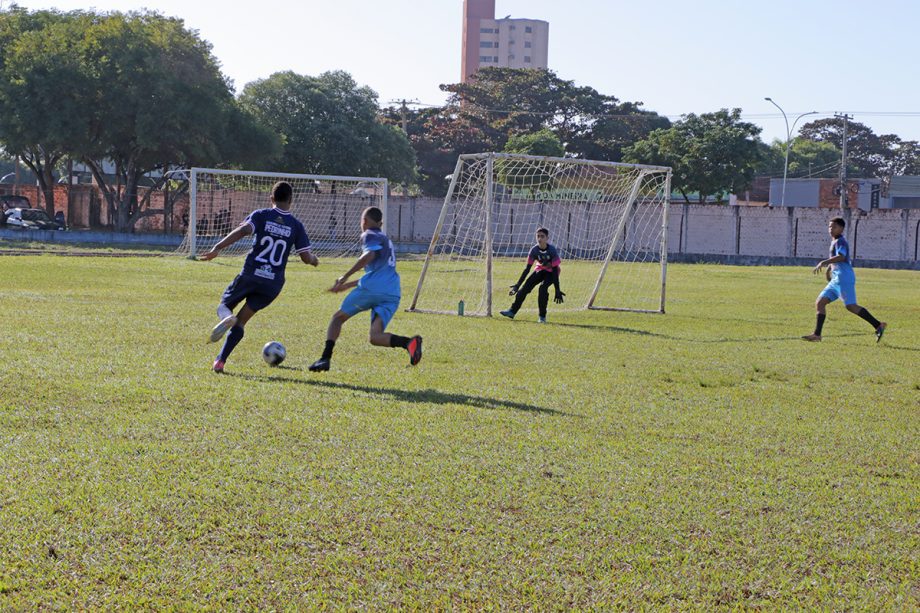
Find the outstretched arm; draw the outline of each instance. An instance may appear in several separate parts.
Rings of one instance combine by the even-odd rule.
[[[369,251],[364,253],[348,271],[342,276],[338,278],[333,286],[329,291],[336,293],[357,286],[357,281],[348,283],[348,278],[353,274],[367,265],[376,257],[376,251]]]
[[[847,256],[840,254],[842,255],[836,255],[832,257],[825,260],[820,261],[813,269],[813,273],[816,274],[820,272],[826,267],[832,264],[845,261]]]
[[[252,229],[248,223],[244,223],[232,231],[212,247],[210,251],[200,256],[200,259],[205,261],[213,259],[218,255],[221,250],[233,244],[252,233]]]
[[[509,295],[515,295],[524,281],[532,266],[532,261],[528,260],[527,264],[521,274],[519,280],[515,284],[510,287]]]
[[[558,266],[554,266],[552,271],[553,277],[552,279],[555,291],[554,302],[560,304],[564,302],[565,293],[562,292],[560,286],[560,276],[561,268]]]
[[[311,265],[315,267],[318,266],[319,261],[317,257],[311,252],[307,251],[308,252],[302,252],[299,254],[302,261],[306,264]]]

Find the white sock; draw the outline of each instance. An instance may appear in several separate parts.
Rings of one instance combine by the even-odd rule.
[[[232,315],[232,310],[222,303],[218,306],[217,311],[218,316],[220,320],[222,320]]]

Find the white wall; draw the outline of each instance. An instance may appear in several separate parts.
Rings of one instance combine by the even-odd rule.
[[[826,257],[829,244],[827,221],[840,214],[839,210],[791,207],[753,207],[718,205],[687,205],[672,201],[668,234],[668,250],[670,254],[721,255],[820,258]],[[913,261],[920,217],[920,209],[878,209],[865,215],[853,214],[847,228],[847,236],[857,259],[897,261]],[[424,243],[430,241],[443,203],[441,198],[425,198],[411,199],[391,196],[388,201],[388,231],[395,235],[399,229],[399,240]],[[539,221],[536,214],[522,209],[515,213],[513,242],[530,242]],[[562,239],[567,229],[550,227],[551,237]],[[401,229],[397,227],[397,211],[402,207]],[[573,229],[586,227],[583,223],[573,224]],[[415,229],[410,238],[409,226]]]

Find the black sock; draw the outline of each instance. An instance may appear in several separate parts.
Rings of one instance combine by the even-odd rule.
[[[391,333],[390,343],[390,347],[397,347],[407,349],[411,339],[408,337],[399,336]]]
[[[826,313],[818,313],[816,316],[816,325],[814,333],[817,336],[821,336],[822,330],[826,317]]]
[[[227,336],[222,349],[218,358],[222,361],[226,361],[232,352],[242,339],[244,335],[244,328],[238,325],[231,328]]]
[[[878,320],[873,317],[864,307],[860,307],[860,310],[856,314],[863,319],[872,325],[873,329],[877,329],[882,324]]]
[[[332,340],[327,340],[325,346],[323,353],[321,357],[322,360],[331,360],[332,355],[335,344],[336,341]]]

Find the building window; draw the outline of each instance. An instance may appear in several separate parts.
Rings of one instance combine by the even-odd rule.
[[[513,61],[515,59],[515,55],[512,54],[508,56],[509,61]]]
[[[532,48],[532,42],[528,41],[525,41],[525,48]]]
[[[528,26],[526,27],[525,28],[525,32],[528,33],[532,33],[532,27]]]
[[[492,56],[479,56],[479,59],[480,63],[487,63],[492,61]]]
[[[524,56],[524,62],[527,63],[531,63],[531,56]]]
[[[497,46],[496,44],[490,41],[481,41],[480,44],[480,48],[492,48]]]
[[[509,45],[513,45],[515,44],[515,40],[511,39],[509,41]]]
[[[494,33],[495,31],[494,29],[490,28],[480,28],[480,33]]]
[[[510,24],[509,27],[510,30],[515,30],[516,28],[517,27],[513,24]]]
[[[499,61],[499,57],[495,56],[493,56],[492,60],[494,61],[492,62],[498,63]]]

